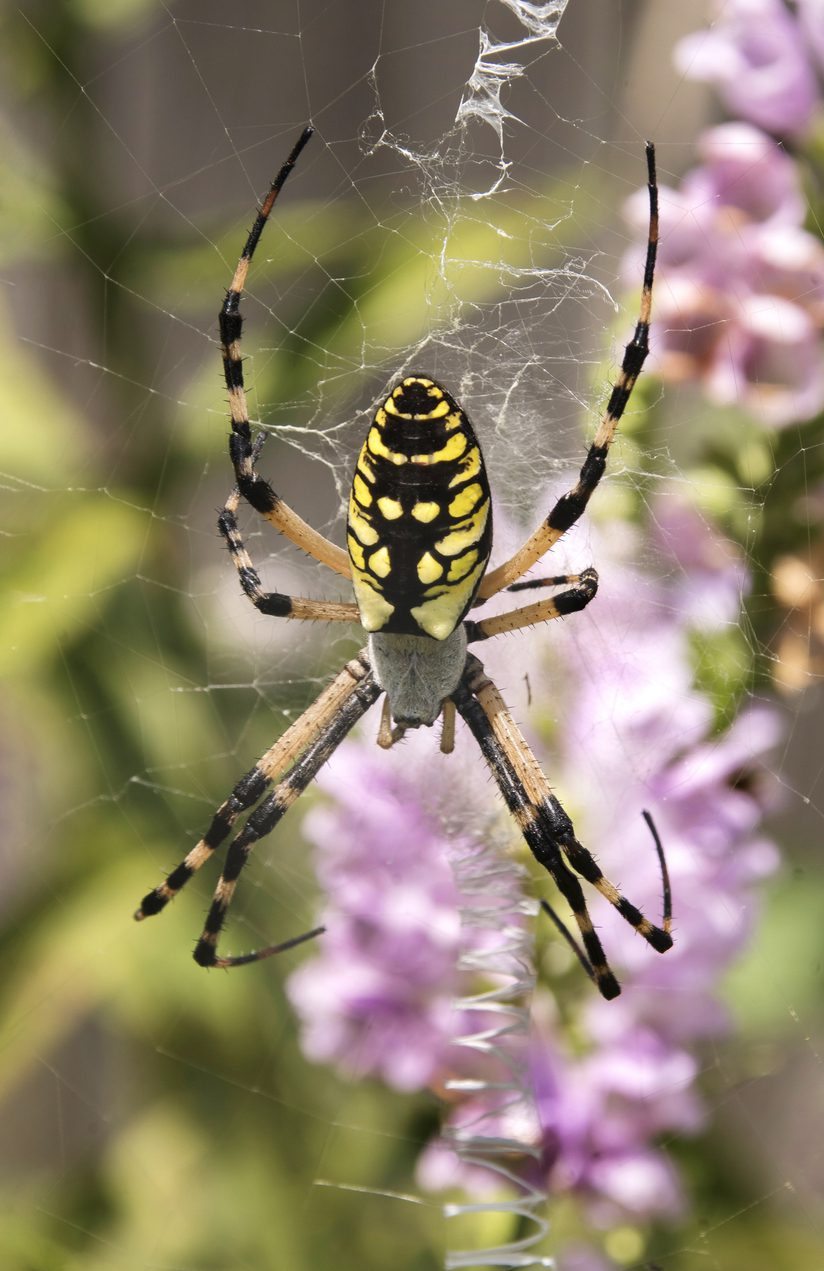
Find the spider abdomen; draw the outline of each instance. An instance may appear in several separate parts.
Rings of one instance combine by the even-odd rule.
[[[446,640],[459,624],[473,600],[487,564],[491,548],[492,526],[490,493],[481,450],[469,420],[454,398],[428,376],[412,375],[399,382],[378,409],[358,459],[350,500],[347,538],[356,597],[365,630]]]

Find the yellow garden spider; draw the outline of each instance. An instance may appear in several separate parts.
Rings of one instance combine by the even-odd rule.
[[[588,912],[579,876],[594,885],[653,948],[662,953],[672,946],[670,892],[662,849],[648,814],[662,873],[664,898],[663,926],[655,926],[607,880],[590,853],[581,844],[500,695],[467,645],[583,609],[597,594],[597,571],[519,581],[581,516],[604,471],[609,447],[647,354],[658,224],[654,148],[647,144],[650,221],[640,314],[605,412],[574,487],[559,498],[539,527],[511,558],[487,573],[492,541],[491,498],[482,454],[470,421],[454,398],[428,375],[411,373],[395,384],[376,413],[357,461],[349,505],[346,551],[332,544],[293,512],[255,468],[266,434],[252,438],[244,388],[239,305],[252,257],[276,199],[313,130],[307,126],[270,187],[248,237],[218,319],[231,416],[230,454],[237,483],[218,520],[245,594],[261,613],[298,620],[360,622],[369,642],[240,781],[214,815],[205,835],[160,885],[146,895],[134,916],[139,920],[159,912],[228,837],[240,815],[253,809],[232,843],[193,957],[202,966],[232,967],[260,960],[321,933],[322,928],[242,956],[217,956],[218,939],[241,872],[256,842],[268,835],[367,709],[385,693],[377,743],[390,748],[408,729],[442,722],[441,751],[452,752],[457,711],[473,734],[528,845],[569,903],[583,941],[583,950],[568,936],[586,971],[606,999],[620,992]],[[238,530],[236,515],[241,498],[305,553],[353,582],[356,604],[315,601],[264,590]],[[548,586],[564,588],[552,597],[487,619],[467,619],[468,610],[499,593]],[[541,904],[564,930],[546,902]]]

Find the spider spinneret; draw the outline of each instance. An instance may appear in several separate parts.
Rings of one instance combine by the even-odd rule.
[[[524,580],[524,576],[582,515],[605,470],[608,451],[647,354],[658,225],[654,148],[647,142],[650,221],[640,314],[607,406],[573,488],[561,496],[535,531],[512,557],[487,573],[492,544],[491,496],[480,446],[465,411],[429,374],[408,374],[396,383],[377,410],[357,460],[349,503],[346,552],[326,539],[289,508],[256,468],[266,434],[252,437],[242,372],[240,300],[253,254],[278,195],[313,131],[307,126],[272,183],[249,234],[219,316],[222,354],[231,415],[230,452],[236,483],[217,522],[247,597],[261,613],[298,620],[360,622],[369,643],[236,784],[198,843],[160,885],[145,895],[134,917],[139,920],[160,912],[231,834],[239,817],[250,814],[232,841],[193,957],[201,965],[227,968],[261,960],[322,933],[322,927],[244,955],[218,956],[217,943],[240,875],[256,843],[271,832],[358,720],[385,693],[378,743],[388,749],[411,727],[430,726],[442,717],[441,751],[453,750],[456,713],[461,715],[477,742],[529,848],[567,900],[579,930],[583,950],[543,899],[541,904],[571,944],[584,969],[606,999],[621,993],[589,914],[579,878],[590,882],[655,951],[672,947],[670,889],[663,849],[648,812],[663,884],[663,921],[657,927],[617,890],[581,843],[498,691],[467,645],[581,610],[596,597],[597,571]],[[237,512],[241,499],[316,561],[352,581],[356,603],[318,601],[265,591],[238,529]],[[467,619],[467,612],[499,592],[561,587],[555,595],[486,619]]]

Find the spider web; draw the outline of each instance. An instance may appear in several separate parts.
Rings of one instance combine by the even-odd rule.
[[[210,874],[160,920],[133,930],[128,909],[192,843],[227,789],[357,647],[349,631],[272,623],[247,606],[213,528],[230,483],[215,316],[256,201],[307,119],[317,130],[263,237],[244,302],[245,371],[253,420],[271,432],[260,465],[293,508],[339,543],[352,460],[375,402],[399,372],[430,371],[462,400],[481,439],[495,495],[500,556],[532,527],[574,472],[633,323],[637,276],[622,263],[635,242],[620,209],[644,179],[643,137],[656,138],[662,174],[683,172],[708,99],[677,80],[661,50],[699,22],[648,3],[485,3],[241,4],[78,1],[65,18],[34,4],[11,22],[4,133],[10,157],[5,265],[10,687],[4,713],[6,988],[3,1111],[8,1214],[0,1233],[6,1266],[167,1267],[547,1265],[565,1240],[562,1271],[652,1265],[644,1224],[624,1221],[588,1234],[565,1200],[522,1202],[550,1228],[535,1245],[482,1190],[445,1201],[416,1182],[415,1159],[437,1130],[435,1106],[366,1078],[352,1082],[305,1059],[282,981],[299,961],[207,978],[186,957],[215,878]],[[693,1187],[694,1214],[657,1234],[653,1261],[664,1271],[704,1267],[814,1267],[821,1259],[821,1160],[811,1110],[821,1105],[821,1011],[815,992],[820,756],[820,700],[813,691],[788,703],[784,747],[770,763],[783,800],[776,816],[792,868],[778,881],[755,947],[735,973],[729,999],[742,1002],[732,1036],[699,1051],[709,1128],[704,1139],[663,1145]],[[628,418],[592,512],[552,568],[610,567],[609,520],[631,501],[652,518],[660,493],[686,486],[701,402],[668,390],[672,424],[639,449]],[[319,895],[297,816],[264,847],[233,915],[243,947],[313,926]],[[298,594],[348,600],[343,586],[250,519],[246,541],[269,586]],[[496,987],[521,1045],[528,1030],[531,968],[522,940],[523,900],[507,874],[513,923]],[[460,832],[489,841],[480,765],[463,737]],[[517,717],[530,718],[532,689],[508,639],[489,661]],[[807,440],[775,453],[774,488],[803,486]],[[754,514],[745,563],[757,580],[754,477],[743,462],[736,493]],[[529,1117],[524,1058],[516,1048],[510,1079]],[[754,662],[770,656],[749,620],[742,634]],[[465,1006],[480,955],[463,948]],[[558,659],[566,674],[577,637],[565,630]],[[743,692],[755,704],[767,690],[752,671]],[[654,554],[642,540],[635,566],[653,568]],[[640,541],[619,545],[617,572]]]

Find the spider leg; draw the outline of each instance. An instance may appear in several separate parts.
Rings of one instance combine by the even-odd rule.
[[[218,527],[226,543],[245,595],[260,612],[267,615],[306,620],[359,622],[359,612],[356,604],[311,600],[263,590],[260,577],[249,555],[238,527],[236,515],[241,491],[236,487],[229,497],[218,519]]]
[[[542,589],[546,587],[565,586],[569,584],[579,582],[580,575],[561,575],[549,577],[530,579],[511,584],[504,590],[511,592]]]
[[[540,812],[553,840],[565,855],[573,869],[598,890],[657,952],[666,952],[673,944],[669,928],[671,924],[668,896],[668,879],[664,876],[664,926],[660,928],[651,923],[635,906],[631,904],[603,874],[594,858],[576,839],[571,821],[551,791],[548,783],[497,689],[474,657],[469,654],[467,674],[472,675],[471,662],[477,663],[472,684],[472,690],[498,739],[513,757],[527,793]],[[655,835],[659,857],[664,855]]]
[[[291,770],[251,814],[244,827],[229,846],[225,864],[206,918],[203,931],[195,947],[194,958],[199,965],[226,968],[261,960],[316,934],[323,929],[316,929],[283,944],[271,945],[244,955],[218,957],[217,944],[239,878],[256,843],[269,834],[309,784],[355,724],[382,693],[370,669],[363,677],[299,758]]]
[[[585,953],[556,912],[545,899],[541,898],[539,902],[541,909],[550,919],[560,934],[572,951],[590,980],[597,986],[597,978],[590,962]]]
[[[346,704],[371,673],[364,649],[358,656],[348,663],[333,681],[276,742],[263,754],[254,767],[238,781],[227,800],[217,809],[205,834],[163,882],[144,897],[134,916],[137,921],[159,913],[205,863],[229,835],[237,819],[260,799],[273,781],[309,747],[327,727],[330,721]]]
[[[540,805],[536,805],[526,790],[521,776],[507,751],[497,737],[474,691],[473,680],[476,676],[474,667],[467,672],[453,696],[456,708],[470,728],[488,764],[506,804],[516,820],[527,844],[535,857],[547,870],[569,905],[579,930],[586,954],[587,973],[591,975],[600,993],[608,1000],[620,995],[620,986],[608,964],[604,950],[590,917],[580,882],[564,862],[561,853],[543,821]],[[478,665],[476,658],[470,661]]]
[[[604,996],[614,996],[617,986],[591,922],[580,887],[573,875],[575,887],[570,887],[567,867],[562,858],[562,852],[574,870],[597,888],[631,926],[659,953],[672,947],[669,884],[664,867],[664,916],[662,928],[654,925],[606,879],[593,857],[577,840],[570,819],[552,793],[544,775],[497,691],[477,659],[470,653],[461,683],[452,698],[475,736],[534,856],[547,869],[571,905],[599,989]],[[664,856],[655,834],[659,860]]]
[[[626,347],[618,379],[612,390],[607,407],[581,469],[576,485],[556,502],[544,521],[519,550],[506,562],[486,574],[479,588],[478,597],[485,599],[508,587],[526,573],[580,517],[604,473],[609,449],[649,350],[649,328],[651,316],[652,290],[658,239],[658,195],[654,146],[648,141],[646,149],[650,214],[648,240],[640,311],[633,338]]]
[[[514,583],[502,589],[508,592],[513,592],[551,587],[564,586],[578,581],[579,575],[573,575],[565,574],[563,575],[531,579]],[[476,596],[472,603],[472,609],[484,605],[492,597],[486,596]]]
[[[228,392],[232,430],[229,447],[238,487],[243,498],[280,532],[315,559],[347,578],[352,577],[347,553],[327,540],[284,503],[267,480],[259,476],[255,470],[256,449],[253,442],[246,398],[241,350],[242,317],[239,306],[252,258],[263,230],[280,192],[303,149],[313,134],[312,127],[306,127],[270,186],[247,238],[219,315],[219,326],[225,378]]]
[[[572,951],[590,980],[597,986],[597,978],[590,962],[585,953],[559,916],[543,897],[539,901],[541,909],[550,919]],[[652,818],[649,812],[645,810],[641,813],[653,836],[662,876],[664,900],[664,925],[667,929],[671,915],[671,892],[667,865],[662,845]]]
[[[532,604],[478,621],[469,619],[465,623],[468,641],[472,642],[487,639],[493,636],[564,616],[581,610],[593,600],[597,592],[598,576],[594,569],[588,568],[579,575],[570,575],[548,580],[536,580],[536,586],[544,582],[548,584],[571,583],[571,587],[555,596]]]

